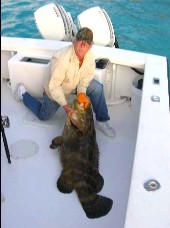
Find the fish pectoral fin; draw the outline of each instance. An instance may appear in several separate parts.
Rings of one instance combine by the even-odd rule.
[[[52,149],[57,149],[58,147],[58,146],[51,144],[50,147]]]
[[[52,141],[52,144],[50,146],[51,149],[54,149],[58,147],[59,146],[61,146],[63,139],[63,137],[61,136],[57,136],[59,137],[55,137]]]

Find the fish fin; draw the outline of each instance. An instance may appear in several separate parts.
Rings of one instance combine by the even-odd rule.
[[[57,136],[59,137],[55,137],[52,141],[52,144],[50,146],[51,149],[55,149],[60,146],[62,145],[63,137],[61,136]]]

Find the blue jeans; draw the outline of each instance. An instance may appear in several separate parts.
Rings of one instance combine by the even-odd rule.
[[[46,95],[44,93],[42,102],[33,97],[27,92],[23,94],[23,101],[25,105],[26,106],[41,120],[47,120],[51,118],[56,112],[60,106],[56,101],[52,100]],[[89,85],[87,89],[86,94],[89,98],[92,104],[93,110],[96,116],[96,120],[102,122],[109,120],[110,118],[108,114],[108,111],[104,95],[103,86],[101,83],[94,79],[93,79]]]

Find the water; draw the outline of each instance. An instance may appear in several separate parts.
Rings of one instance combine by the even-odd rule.
[[[70,12],[76,24],[77,15],[88,8],[95,6],[99,6],[106,10],[112,22],[120,48],[165,56],[169,59],[169,70],[170,68],[170,0],[95,0],[91,1],[89,0],[84,1],[78,0],[72,0],[52,1],[48,2],[44,0],[24,0],[17,1],[15,0],[2,0],[1,5],[1,35],[4,36],[18,37],[37,38],[41,38],[34,22],[34,11],[45,4],[54,3],[61,5],[65,8],[66,11]]]

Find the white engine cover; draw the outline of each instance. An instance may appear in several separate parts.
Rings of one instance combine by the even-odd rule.
[[[78,18],[78,23],[80,28],[85,27],[86,27],[90,28],[93,32],[93,36],[94,44],[105,46],[114,46],[115,40],[114,30],[110,19],[108,15],[105,10],[100,8],[101,7],[96,6],[88,9],[79,14],[77,18]]]
[[[34,12],[35,22],[38,29],[43,38],[51,40],[58,40],[71,41],[72,36],[73,35],[71,34],[76,32],[76,28],[74,24],[70,13],[65,11],[63,7],[59,5],[54,5],[56,4],[52,3],[41,7]]]

